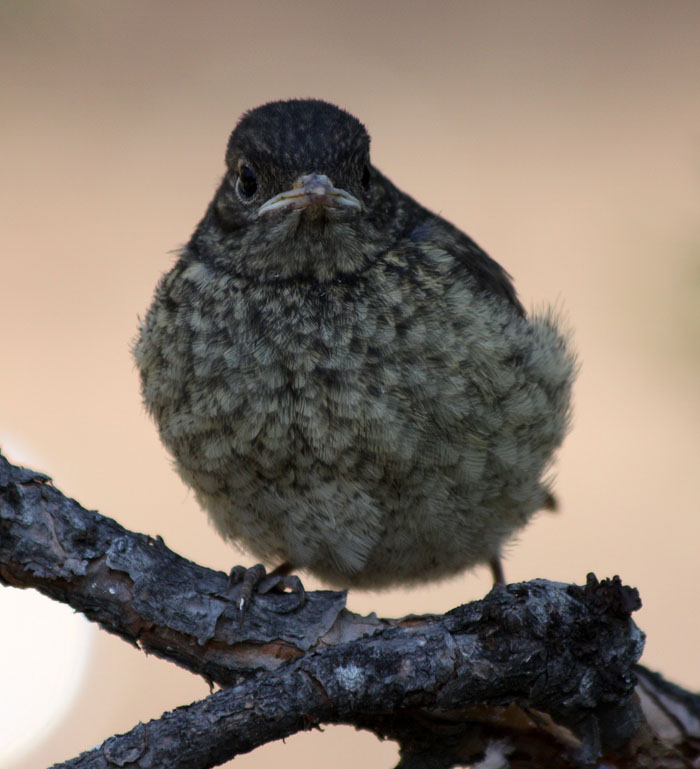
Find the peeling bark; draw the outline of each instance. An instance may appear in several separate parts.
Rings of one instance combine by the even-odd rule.
[[[210,768],[258,746],[324,723],[351,724],[400,743],[402,768],[464,766],[481,760],[487,751],[501,751],[509,767],[690,767],[692,749],[698,755],[700,715],[698,698],[635,666],[643,650],[644,636],[629,617],[641,605],[637,592],[617,579],[599,581],[590,574],[584,587],[539,580],[494,588],[483,600],[460,606],[444,615],[385,619],[358,616],[346,610],[344,592],[309,592],[305,606],[294,610],[298,597],[287,593],[257,595],[242,619],[237,609],[237,586],[229,588],[227,575],[201,567],[173,553],[161,540],[131,532],[61,494],[45,475],[11,465],[0,454],[0,582],[18,587],[31,587],[84,613],[89,619],[148,652],[163,657],[224,688],[203,699],[131,730],[60,766],[64,769],[122,767]],[[638,675],[641,699],[634,693]]]

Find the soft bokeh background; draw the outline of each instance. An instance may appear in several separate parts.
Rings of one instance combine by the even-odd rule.
[[[158,277],[173,262],[172,250],[186,241],[216,187],[228,133],[242,110],[274,98],[313,95],[336,102],[362,118],[373,135],[373,159],[398,185],[466,230],[511,272],[527,305],[554,301],[567,312],[581,358],[574,429],[557,462],[561,514],[540,516],[511,550],[505,567],[510,581],[539,577],[582,582],[591,569],[601,577],[617,574],[640,589],[645,606],[636,619],[649,635],[644,662],[690,688],[700,688],[698,459],[700,316],[700,5],[697,1],[646,3],[629,0],[425,3],[411,2],[166,2],[67,0],[0,3],[2,221],[0,439],[10,456],[50,473],[63,491],[135,530],[161,535],[177,552],[221,570],[248,560],[221,543],[170,466],[142,409],[129,345]],[[208,693],[205,683],[102,632],[89,631],[90,647],[75,698],[67,705],[56,688],[59,717],[37,724],[24,753],[1,759],[3,769],[38,769],[87,749],[110,735]],[[349,729],[329,728],[325,732],[300,735],[237,760],[236,767],[393,766],[395,747]],[[351,609],[388,616],[446,609],[484,594],[490,585],[486,569],[433,587],[349,596]],[[57,629],[31,603],[35,632],[44,639],[38,654],[62,671],[69,663],[54,640]],[[29,632],[8,613],[0,619],[3,637]],[[0,654],[32,678],[32,661],[4,653]],[[7,721],[0,750],[18,728]],[[67,623],[83,622],[65,611]]]

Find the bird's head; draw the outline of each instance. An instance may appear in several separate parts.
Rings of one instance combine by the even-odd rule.
[[[219,256],[230,259],[235,271],[266,278],[304,275],[320,279],[359,270],[378,252],[387,247],[396,218],[396,190],[370,163],[370,138],[362,123],[344,110],[323,101],[307,99],[271,102],[246,113],[231,134],[226,153],[227,171],[210,209],[209,227],[216,227]]]

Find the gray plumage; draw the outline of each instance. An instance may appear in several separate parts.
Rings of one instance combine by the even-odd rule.
[[[245,547],[263,561],[311,571],[333,586],[373,588],[439,578],[497,557],[504,543],[547,503],[551,491],[544,476],[568,428],[575,359],[552,313],[527,317],[505,272],[464,234],[399,191],[369,161],[369,136],[360,122],[339,108],[314,99],[270,103],[246,114],[232,133],[227,152],[228,170],[203,219],[171,271],[162,278],[135,345],[144,400],[180,473],[223,536]]]

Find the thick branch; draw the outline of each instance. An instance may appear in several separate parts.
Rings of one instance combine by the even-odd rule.
[[[0,581],[19,587],[33,587],[53,599],[69,604],[105,629],[154,654],[170,660],[221,685],[233,684],[241,675],[263,667],[273,669],[313,647],[334,626],[345,605],[345,593],[320,591],[309,594],[303,612],[286,613],[299,602],[294,595],[260,595],[247,611],[245,624],[240,628],[235,589],[228,591],[228,575],[199,566],[173,552],[159,539],[130,532],[111,519],[85,509],[53,487],[45,475],[14,467],[0,454]]]
[[[216,693],[201,701],[166,714],[160,719],[139,725],[127,734],[110,738],[98,747],[52,769],[110,769],[115,766],[155,767],[167,766],[171,769],[205,769],[268,742],[326,722],[338,723],[338,710],[315,676],[320,666],[295,663],[283,671],[270,674],[261,673],[236,686]],[[513,705],[506,708],[471,707],[461,711],[443,712],[440,719],[414,708],[397,717],[377,714],[369,728],[381,736],[403,737],[404,753],[411,756],[401,766],[435,766],[468,765],[482,757],[484,744],[501,742],[507,753],[517,752],[510,762],[511,769],[532,769],[537,766],[558,769],[580,768],[580,743],[569,733],[541,714],[529,714]],[[690,769],[693,765],[673,748],[662,743],[646,724],[631,741],[621,765],[610,752],[601,766],[621,766],[643,769]],[[697,712],[700,699],[641,669],[642,674],[654,679],[658,692],[664,691],[670,705],[676,710],[681,703]],[[697,727],[694,733],[685,733],[686,745],[697,747]],[[392,721],[392,727],[383,732],[378,726],[383,719]],[[435,739],[425,743],[426,724]]]
[[[478,758],[486,740],[505,732],[548,744],[568,760],[593,762],[605,751],[619,751],[639,729],[640,717],[631,669],[643,649],[643,636],[628,616],[639,604],[637,593],[616,580],[599,583],[591,575],[584,589],[541,580],[495,589],[483,600],[462,606],[443,616],[382,620],[358,617],[344,609],[344,593],[312,592],[302,610],[286,613],[298,600],[292,595],[258,596],[240,628],[234,595],[227,594],[227,577],[178,557],[159,540],[132,533],[60,494],[45,476],[10,465],[0,455],[0,581],[20,587],[31,586],[78,609],[111,632],[230,688],[107,742],[65,767],[99,767],[130,760],[133,766],[210,767],[258,745],[321,722],[351,723],[401,741],[405,766],[446,766]],[[449,725],[452,739],[434,736]],[[500,719],[490,722],[487,714],[497,712]]]

